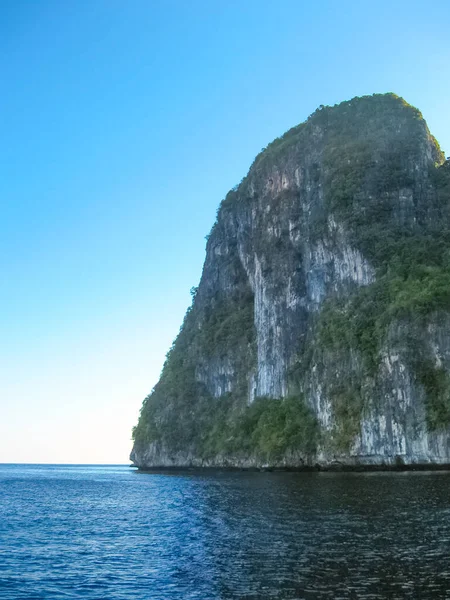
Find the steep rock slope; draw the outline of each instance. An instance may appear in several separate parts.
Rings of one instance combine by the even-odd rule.
[[[309,119],[270,144],[255,160],[246,178],[223,199],[208,240],[203,274],[179,334],[167,356],[160,381],[144,401],[130,458],[140,467],[201,465],[242,466],[327,464],[337,461],[348,464],[450,463],[450,168],[419,111],[391,93],[354,99],[333,107],[320,107]]]

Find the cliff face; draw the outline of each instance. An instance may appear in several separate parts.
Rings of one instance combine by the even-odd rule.
[[[139,466],[233,465],[240,466],[328,464],[337,460],[346,464],[450,463],[450,168],[419,112],[393,94],[357,98],[334,107],[321,107],[306,121],[269,145],[255,160],[247,176],[222,202],[208,241],[203,274],[179,335],[168,355],[159,383],[145,400],[135,432],[131,459]]]

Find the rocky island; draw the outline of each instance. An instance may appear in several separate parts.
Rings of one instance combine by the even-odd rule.
[[[305,121],[271,143],[255,159],[246,177],[223,199],[208,239],[202,277],[179,333],[168,354],[160,380],[143,403],[138,424],[133,431],[132,463],[142,468],[177,466],[272,467],[407,465],[450,464],[450,166],[419,111],[392,93],[356,98],[332,107],[321,106]]]

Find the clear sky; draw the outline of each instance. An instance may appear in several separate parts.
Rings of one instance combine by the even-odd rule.
[[[393,91],[420,109],[445,152],[450,153],[450,4],[448,0],[414,1],[210,0],[131,0],[1,0],[0,5],[0,205],[0,462],[63,462],[126,463],[131,446],[131,427],[136,423],[141,401],[157,381],[164,359],[190,301],[189,289],[198,283],[204,258],[205,238],[214,221],[217,206],[228,190],[241,180],[258,151],[290,127],[304,120],[321,104],[334,104],[357,95]]]

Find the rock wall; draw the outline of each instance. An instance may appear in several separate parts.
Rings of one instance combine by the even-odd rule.
[[[340,353],[321,346],[318,334],[323,304],[351,297],[355,290],[373,285],[386,270],[380,250],[376,255],[377,233],[366,234],[363,224],[381,213],[381,220],[393,233],[393,239],[426,231],[445,213],[431,173],[444,159],[419,112],[391,94],[352,100],[330,109],[319,109],[308,121],[272,143],[256,160],[240,185],[229,193],[222,203],[207,243],[204,271],[193,304],[184,349],[191,362],[207,406],[228,393],[249,406],[257,397],[285,398],[292,393],[301,393],[320,425],[321,433],[315,454],[306,459],[291,449],[273,461],[249,454],[198,456],[192,447],[171,449],[164,439],[140,438],[138,433],[131,459],[139,466],[233,465],[240,466],[277,465],[328,464],[338,461],[347,464],[450,463],[450,440],[448,426],[430,430],[426,413],[426,389],[411,366],[411,349],[406,338],[417,326],[401,318],[392,318],[375,369],[368,373],[359,348],[348,348]],[[443,372],[450,372],[450,318],[445,311],[438,317],[431,313],[418,332],[421,349],[427,348],[427,361]],[[341,423],[341,438],[351,438],[345,447],[334,444],[337,418],[333,390],[346,388],[348,381],[357,381],[359,419],[355,431]],[[158,412],[176,421],[179,406],[164,386],[164,370],[158,400],[149,397],[144,406],[154,407],[153,421],[158,422]],[[250,304],[253,322],[244,338],[223,326],[235,320],[241,330]],[[290,374],[295,367],[297,374],[295,387]],[[148,419],[145,407],[141,421]],[[197,403],[195,393],[190,402]]]

